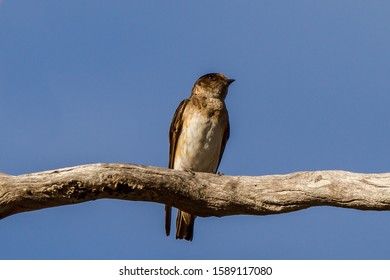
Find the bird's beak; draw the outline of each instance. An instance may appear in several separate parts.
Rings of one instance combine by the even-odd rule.
[[[228,84],[229,85],[235,81],[235,79],[229,79],[227,80]]]

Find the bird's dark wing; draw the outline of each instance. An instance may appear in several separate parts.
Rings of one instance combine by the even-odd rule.
[[[182,125],[182,116],[186,106],[187,105],[189,100],[185,98],[180,104],[176,110],[171,123],[169,133],[169,141],[170,145],[169,156],[169,163],[168,167],[172,169],[173,169],[174,165],[175,152],[176,148],[177,141],[181,131]]]
[[[230,126],[229,121],[228,119],[226,128],[225,128],[222,140],[221,149],[220,151],[218,164],[216,170],[217,171],[221,161],[224,151],[225,147],[230,135]]]
[[[174,161],[177,141],[181,131],[182,125],[182,116],[186,106],[190,100],[186,99],[181,102],[176,110],[171,123],[169,133],[169,141],[170,145],[169,154],[169,162],[168,167],[172,169],[173,169],[174,165]],[[171,223],[171,217],[172,207],[169,205],[165,205],[165,228],[167,237],[170,233]]]

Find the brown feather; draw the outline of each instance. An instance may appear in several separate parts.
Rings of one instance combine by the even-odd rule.
[[[176,110],[174,115],[170,126],[169,137],[170,146],[169,157],[169,168],[173,169],[174,165],[175,152],[176,148],[177,141],[182,127],[182,116],[186,106],[188,104],[189,100],[190,99],[186,99],[181,102]]]
[[[185,211],[178,210],[178,212],[176,222],[176,229],[177,227],[176,235],[176,239],[184,239],[192,242],[194,229],[194,224],[196,216],[189,213],[183,212]]]
[[[226,145],[230,135],[230,125],[228,120],[227,122],[227,126],[224,132],[222,140],[221,149],[220,151],[218,164],[216,169],[216,173],[218,169],[224,152],[225,148]],[[227,111],[226,112],[227,114]]]

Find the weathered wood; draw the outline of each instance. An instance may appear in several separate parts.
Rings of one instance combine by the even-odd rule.
[[[194,173],[154,167],[129,164],[91,164],[16,176],[0,174],[0,219],[17,213],[105,198],[119,199],[135,201],[147,201],[170,204],[187,212],[193,213],[199,216],[223,216],[243,214],[256,215],[265,215],[282,213],[294,211],[314,206],[332,206],[368,210],[390,210],[390,173],[376,174],[364,174],[341,171],[324,171],[300,172],[283,175],[255,176],[226,176],[204,173]]]

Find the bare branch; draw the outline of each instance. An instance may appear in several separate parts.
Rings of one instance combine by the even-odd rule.
[[[300,172],[283,175],[257,176],[223,176],[205,173],[194,173],[161,168],[128,164],[92,164],[16,176],[0,174],[0,219],[17,213],[105,198],[119,199],[135,201],[146,201],[170,204],[185,211],[201,216],[223,216],[243,214],[256,215],[265,215],[289,212],[315,206],[332,206],[368,210],[390,210],[390,173],[376,174],[363,174],[340,171],[326,171]]]

